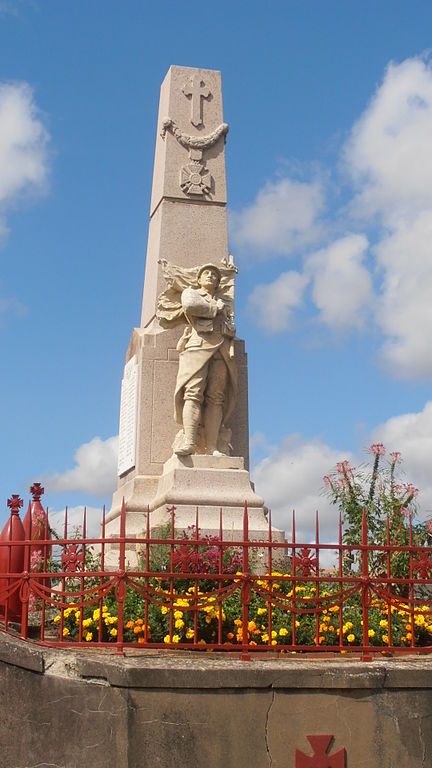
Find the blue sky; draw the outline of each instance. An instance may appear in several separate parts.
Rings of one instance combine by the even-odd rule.
[[[319,505],[326,525],[331,526],[331,512],[319,495],[322,475],[339,459],[364,460],[363,448],[376,438],[403,453],[407,475],[420,488],[423,511],[432,510],[429,458],[432,454],[431,335],[432,262],[430,252],[432,224],[432,61],[429,54],[432,7],[429,2],[252,2],[225,2],[189,6],[168,0],[163,3],[66,0],[1,0],[0,7],[0,346],[3,374],[0,380],[0,519],[6,519],[6,499],[15,491],[25,497],[32,480],[44,480],[50,507],[108,504],[115,479],[115,438],[118,428],[120,385],[129,334],[140,318],[159,88],[170,63],[222,70],[225,120],[231,125],[226,151],[231,246],[240,270],[237,293],[237,327],[249,353],[250,421],[256,485],[283,528],[293,506],[306,519]]]

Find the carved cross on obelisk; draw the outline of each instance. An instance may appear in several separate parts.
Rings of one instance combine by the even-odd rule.
[[[202,98],[208,98],[212,94],[201,78],[199,74],[194,74],[186,83],[183,88],[183,92],[187,98],[191,98],[191,123],[197,127],[203,124],[202,113]]]

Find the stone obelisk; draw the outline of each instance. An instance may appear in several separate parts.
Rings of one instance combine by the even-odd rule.
[[[119,444],[118,485],[108,517],[108,534],[115,535],[123,497],[127,512],[128,535],[139,534],[144,528],[144,514],[149,506],[152,513],[152,528],[163,521],[167,506],[176,505],[178,526],[193,524],[196,505],[200,511],[201,527],[206,530],[218,528],[220,506],[224,509],[227,529],[241,529],[243,508],[246,500],[252,517],[250,528],[258,533],[265,531],[267,525],[263,511],[263,500],[255,494],[249,479],[247,361],[243,341],[236,338],[233,345],[238,374],[238,394],[234,411],[228,425],[231,432],[231,455],[208,456],[204,455],[180,456],[173,455],[173,444],[178,428],[173,416],[174,393],[179,364],[179,353],[176,348],[185,324],[170,328],[162,328],[157,315],[158,299],[166,288],[163,264],[188,271],[206,263],[229,265],[226,206],[225,149],[228,126],[223,122],[221,76],[217,71],[171,66],[161,86],[142,311],[140,327],[133,330],[127,353],[122,387]]]

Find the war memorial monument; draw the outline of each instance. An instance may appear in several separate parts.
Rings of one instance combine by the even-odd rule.
[[[6,768],[82,768],[154,768],[245,768],[252,765],[279,768],[429,768],[432,764],[432,675],[430,642],[392,647],[388,640],[404,620],[431,621],[432,548],[369,544],[365,512],[361,542],[350,544],[361,556],[361,569],[344,571],[341,523],[338,544],[308,544],[283,540],[282,531],[270,531],[263,502],[250,483],[248,454],[247,362],[243,341],[237,338],[235,324],[236,263],[228,251],[224,147],[229,127],[223,122],[220,73],[171,66],[161,90],[142,316],[128,346],[121,393],[118,481],[106,527],[98,540],[86,538],[84,517],[82,539],[68,537],[67,514],[63,541],[56,536],[57,561],[51,565],[52,540],[38,482],[31,487],[33,498],[23,525],[19,513],[24,501],[16,493],[8,500],[11,516],[0,535],[0,765]],[[218,540],[216,569],[190,570],[192,553],[207,542],[171,538],[169,571],[150,562],[149,549],[163,537],[147,535],[149,527],[159,529],[175,506],[175,526],[180,534],[194,523],[198,506],[201,532],[220,532],[219,508],[223,509],[223,541]],[[332,576],[320,571],[318,555],[328,547],[338,550],[339,567]],[[409,578],[401,579],[392,575],[390,560],[411,551]],[[265,578],[249,564],[249,547],[267,551]],[[223,566],[223,549],[242,549],[241,570]],[[290,552],[291,562],[281,574],[273,570],[272,549]],[[368,622],[379,615],[390,637],[374,646],[375,631]],[[144,566],[132,560],[147,518]],[[386,550],[385,574],[376,575],[370,565],[371,556]],[[358,624],[358,646],[349,645],[350,615]],[[249,540],[241,537],[245,501],[249,516]],[[90,550],[96,540],[102,547],[94,559]],[[409,588],[402,594],[395,590],[396,583]],[[106,543],[113,561],[104,558]],[[29,609],[32,594],[36,610]]]
[[[268,522],[264,513],[264,501],[254,491],[249,474],[248,389],[247,359],[243,340],[237,338],[235,324],[235,283],[239,272],[229,251],[227,232],[225,154],[228,125],[223,121],[221,75],[216,71],[171,66],[162,85],[158,119],[141,324],[133,330],[126,357],[121,396],[118,471],[118,484],[107,520],[107,535],[118,536],[118,522],[123,499],[127,512],[127,535],[138,534],[143,530],[143,515],[149,507],[153,529],[167,520],[167,507],[176,506],[176,528],[184,529],[193,524],[198,506],[201,531],[211,532],[219,530],[219,511],[223,509],[224,536],[230,537],[241,531],[245,502],[248,508],[250,536],[259,539],[268,536]]]

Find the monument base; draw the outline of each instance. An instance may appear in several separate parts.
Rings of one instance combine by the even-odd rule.
[[[175,534],[189,531],[196,523],[198,509],[198,525],[201,535],[219,536],[221,525],[220,509],[222,512],[222,538],[227,541],[239,541],[243,540],[244,511],[247,504],[248,516],[248,540],[269,541],[269,526],[262,498],[255,493],[242,457],[195,455],[181,457],[174,455],[164,463],[161,477],[144,477],[137,476],[114,494],[112,508],[106,520],[106,536],[114,538],[119,535],[120,512],[124,493],[126,517],[126,536],[144,536],[147,508],[149,508],[151,534],[155,535],[158,529],[171,521],[171,508],[175,506]],[[272,541],[284,542],[284,533],[272,527]],[[133,568],[135,556],[134,549],[129,545],[127,555],[129,563]],[[118,545],[111,545],[109,556],[110,563],[116,551],[118,556]]]

